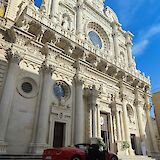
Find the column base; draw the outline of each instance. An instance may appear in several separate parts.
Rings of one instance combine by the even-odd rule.
[[[0,141],[0,154],[7,154],[7,149],[8,143],[4,142],[5,141]]]
[[[32,153],[37,154],[42,154],[45,149],[50,148],[51,148],[51,146],[47,144],[39,143],[31,143],[29,147],[29,153],[30,153],[34,154]]]
[[[135,152],[130,146],[129,151],[129,155],[130,155],[134,156],[135,154]]]

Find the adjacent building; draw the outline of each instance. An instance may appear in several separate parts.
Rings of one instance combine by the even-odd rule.
[[[40,9],[35,6],[33,0],[11,0],[7,1],[1,1],[0,20],[0,154],[24,154],[28,153],[37,154],[41,154],[44,149],[50,147],[58,147],[70,145],[78,143],[89,143],[91,139],[102,138],[110,150],[116,152],[119,156],[134,155],[146,155],[151,156],[159,152],[150,116],[150,105],[149,100],[151,96],[149,91],[150,85],[150,80],[136,68],[135,60],[132,55],[132,34],[123,30],[114,11],[109,7],[104,8],[103,0],[49,0],[43,1]]]

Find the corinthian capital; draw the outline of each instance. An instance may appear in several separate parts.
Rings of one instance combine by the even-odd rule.
[[[52,65],[47,65],[46,61],[44,61],[41,66],[40,72],[41,71],[42,71],[51,75],[52,75],[55,70],[55,67]]]
[[[23,57],[19,55],[18,52],[13,52],[11,48],[10,48],[6,50],[6,53],[5,58],[6,58],[8,62],[12,63],[16,63],[19,64],[23,58],[21,58]]]
[[[80,76],[76,74],[73,78],[75,83],[78,85],[83,85],[84,83],[84,82],[81,77],[78,77]]]

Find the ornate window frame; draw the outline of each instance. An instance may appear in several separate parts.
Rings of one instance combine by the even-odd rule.
[[[36,82],[32,78],[28,77],[24,77],[20,79],[17,86],[17,90],[20,95],[25,98],[29,98],[28,99],[36,97],[38,93],[38,86]],[[23,90],[22,87],[23,83],[26,83],[24,82],[30,83],[32,86],[32,90],[29,92],[28,93]]]
[[[53,94],[59,99],[64,99],[66,101],[70,98],[71,94],[71,89],[69,85],[64,81],[62,80],[58,80],[54,83],[53,88]],[[54,89],[55,84],[56,85],[61,85],[63,87],[65,94],[64,92],[64,97],[60,97],[56,96]]]
[[[99,36],[102,42],[102,46],[101,50],[110,50],[110,46],[111,47],[108,35],[106,32],[98,23],[94,22],[88,22],[86,25],[86,33],[88,41],[90,41],[88,34],[91,30],[92,31],[96,32]]]

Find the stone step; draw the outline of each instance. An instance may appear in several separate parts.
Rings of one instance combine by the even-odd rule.
[[[119,160],[155,160],[157,159],[153,158],[145,156],[118,156]]]
[[[118,156],[119,160],[155,160],[157,159],[153,158],[145,156]]]
[[[0,160],[42,160],[42,156],[40,155],[0,155]]]

